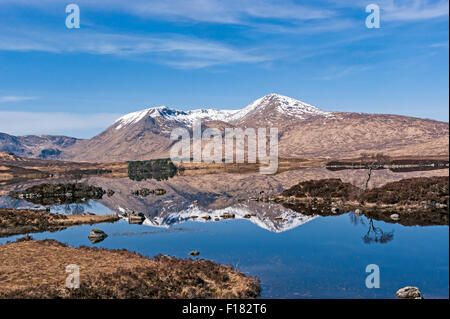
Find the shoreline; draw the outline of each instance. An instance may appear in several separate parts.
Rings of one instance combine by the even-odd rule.
[[[0,208],[0,237],[7,237],[17,235],[32,233],[38,233],[48,231],[52,232],[62,230],[72,226],[84,225],[85,224],[91,225],[108,222],[111,223],[120,220],[120,216],[111,214],[106,215],[82,214],[69,214],[67,215],[51,213],[42,210],[20,209],[6,209]]]

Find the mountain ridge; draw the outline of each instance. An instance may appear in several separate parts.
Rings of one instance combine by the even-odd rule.
[[[303,116],[320,116],[332,117],[332,112],[323,111],[314,106],[292,98],[275,93],[271,93],[254,101],[250,104],[243,108],[238,110],[223,110],[210,108],[206,109],[196,109],[187,111],[183,111],[163,105],[149,108],[126,114],[115,121],[112,125],[116,125],[116,129],[120,129],[127,125],[135,124],[149,116],[154,118],[158,117],[162,117],[168,120],[172,120],[192,124],[195,120],[220,121],[233,124],[238,123],[248,116],[262,108],[266,108],[274,100],[278,100],[277,111],[285,115],[297,117],[303,119]]]
[[[202,120],[202,127],[217,127],[223,132],[225,127],[246,128],[277,127],[279,132],[279,155],[283,157],[300,157],[304,158],[321,157],[339,158],[358,157],[361,153],[374,152],[397,156],[410,155],[448,155],[448,144],[449,128],[448,123],[429,119],[423,119],[401,115],[339,112],[328,112],[309,104],[283,95],[272,93],[259,98],[242,109],[234,110],[199,109],[187,111],[182,111],[162,105],[130,113],[119,118],[101,133],[88,140],[71,140],[67,137],[51,138],[47,136],[45,143],[37,137],[35,145],[26,145],[34,150],[25,154],[32,157],[47,156],[58,159],[81,161],[104,162],[139,160],[169,157],[170,149],[174,142],[170,140],[170,134],[173,129],[180,127],[192,130],[192,124],[197,120]],[[0,149],[8,150],[7,143],[2,142],[0,135]]]

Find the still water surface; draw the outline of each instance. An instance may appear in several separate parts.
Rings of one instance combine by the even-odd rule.
[[[199,250],[200,257],[235,266],[246,274],[260,277],[262,286],[262,298],[395,298],[395,291],[406,285],[419,286],[425,298],[449,298],[449,237],[448,226],[405,226],[372,220],[350,213],[337,216],[306,218],[295,227],[277,232],[262,228],[258,224],[247,219],[236,219],[202,222],[189,220],[161,226],[129,224],[124,220],[111,224],[107,223],[90,226],[86,225],[73,227],[53,233],[47,232],[32,235],[37,239],[51,238],[75,246],[83,245],[119,249],[125,248],[150,257],[159,254],[165,254],[186,259],[192,250]],[[380,289],[369,289],[365,287],[366,267],[371,263],[380,267]],[[92,245],[87,236],[92,228],[100,228],[110,235],[102,242]],[[110,212],[108,208],[99,203],[91,201],[85,210],[106,213]],[[62,207],[54,206],[51,211],[68,212],[67,206]],[[13,236],[0,239],[1,244],[21,236]],[[374,241],[381,238],[383,243]]]

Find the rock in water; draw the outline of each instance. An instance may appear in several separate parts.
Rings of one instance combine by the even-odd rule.
[[[88,237],[92,244],[93,243],[98,243],[104,240],[108,235],[103,231],[99,229],[92,229],[88,236]]]
[[[142,224],[145,219],[145,215],[142,213],[140,213],[132,211],[128,216],[128,220],[129,224]]]
[[[420,290],[416,287],[406,286],[408,287],[405,287],[400,289],[396,292],[396,296],[401,299],[423,299],[421,295],[421,294]]]
[[[190,254],[192,256],[198,256],[200,253],[198,251],[194,250],[195,251],[191,251]]]

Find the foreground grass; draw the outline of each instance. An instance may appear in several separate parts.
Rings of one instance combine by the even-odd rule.
[[[199,259],[180,259],[160,255],[151,259],[126,250],[111,250],[87,247],[73,248],[53,240],[40,240],[26,239],[0,246],[0,298],[253,298],[258,296],[260,292],[259,280],[248,277],[229,266],[223,266],[210,261]],[[80,266],[80,289],[66,289],[66,265],[74,264]]]
[[[114,222],[120,219],[117,215],[104,215],[82,214],[76,214],[68,215],[49,213],[44,211],[23,209],[22,210],[10,209],[0,209],[0,237],[4,237],[21,234],[61,230],[71,226],[86,224],[94,224],[106,222]]]

